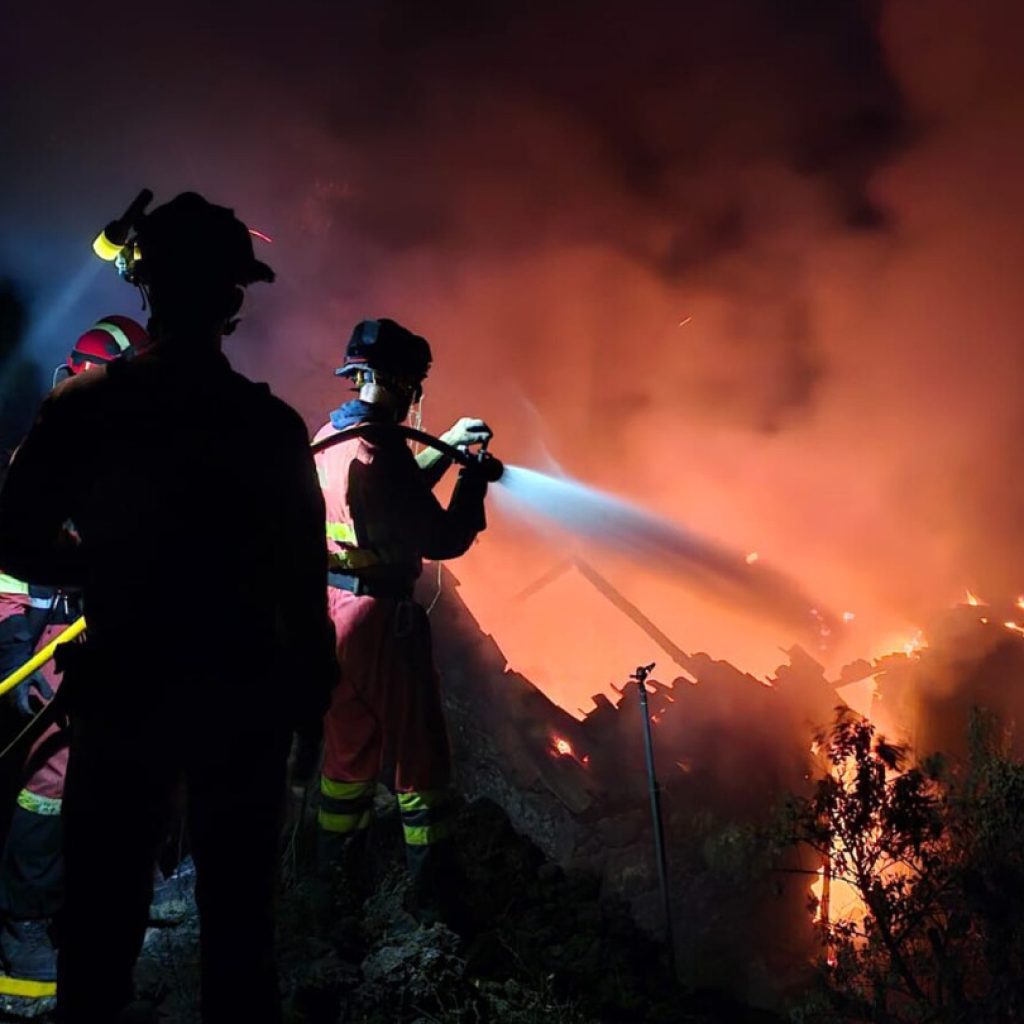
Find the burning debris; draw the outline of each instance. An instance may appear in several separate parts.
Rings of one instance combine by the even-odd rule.
[[[773,863],[762,833],[784,793],[807,794],[827,754],[823,743],[812,739],[839,705],[871,715],[897,740],[913,740],[917,750],[962,750],[965,724],[973,703],[984,702],[1012,723],[1022,700],[1008,681],[1024,676],[1024,646],[1017,632],[976,615],[980,604],[964,603],[930,623],[908,648],[871,661],[853,661],[831,680],[817,660],[798,646],[785,651],[789,660],[763,681],[705,654],[688,654],[663,635],[601,575],[584,563],[582,571],[629,619],[643,626],[680,671],[669,682],[649,681],[657,772],[662,780],[675,926],[679,935],[679,966],[687,979],[722,984],[770,1004],[799,979],[822,946],[806,904],[813,887],[818,921],[847,922],[863,915],[863,905],[843,874],[842,855],[815,861],[795,852],[791,860]],[[641,730],[640,695],[635,681],[611,687],[616,699],[599,692],[582,720],[574,719],[508,666],[499,647],[482,632],[459,597],[457,581],[445,572],[433,619],[455,741],[460,787],[468,797],[486,796],[506,808],[514,825],[562,865],[597,873],[605,896],[625,899],[639,922],[658,936],[661,926]]]

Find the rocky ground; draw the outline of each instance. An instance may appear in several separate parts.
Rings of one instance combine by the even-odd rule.
[[[665,949],[638,930],[623,902],[601,902],[596,878],[566,874],[512,828],[502,809],[487,800],[477,800],[459,810],[457,832],[466,877],[464,895],[473,921],[461,937],[441,924],[421,928],[405,909],[407,889],[397,817],[389,799],[381,799],[374,840],[375,892],[362,906],[353,906],[332,886],[319,884],[308,870],[309,821],[299,829],[286,854],[280,921],[281,985],[287,1024],[508,1024],[627,1022],[700,1024],[774,1021],[770,1015],[730,1003],[724,996],[685,992],[671,979]],[[197,1024],[198,932],[188,863],[165,892],[178,923],[149,930],[138,973],[140,993],[157,1001],[164,1024]]]

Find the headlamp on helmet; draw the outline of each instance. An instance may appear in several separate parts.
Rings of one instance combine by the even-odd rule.
[[[212,279],[223,277],[227,284],[245,286],[258,281],[273,282],[274,274],[270,267],[255,258],[252,242],[253,234],[269,242],[268,236],[252,232],[227,208],[213,205],[196,193],[184,193],[148,214],[146,209],[153,199],[153,192],[144,188],[121,217],[107,225],[94,242],[93,250],[101,258],[115,264],[120,275],[130,283],[142,285],[155,268],[179,278]]]

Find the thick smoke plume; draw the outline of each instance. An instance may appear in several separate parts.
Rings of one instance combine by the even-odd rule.
[[[316,425],[342,397],[331,374],[351,323],[366,315],[390,315],[430,337],[436,350],[425,423],[438,431],[463,412],[486,416],[496,429],[495,451],[522,465],[553,458],[571,474],[788,570],[832,607],[853,611],[848,656],[879,654],[966,587],[994,597],[1021,589],[1021,363],[1024,80],[1015,49],[1024,18],[1013,1],[695,0],[339,4],[307,0],[280,6],[180,3],[142,9],[86,3],[5,13],[2,112],[6,138],[0,271],[30,299],[29,354],[50,366],[92,317],[136,308],[133,294],[106,277],[43,337],[37,329],[86,258],[93,233],[145,184],[164,198],[190,187],[226,203],[275,239],[264,254],[280,283],[253,291],[232,355],[244,369],[268,379]],[[519,605],[512,598],[567,555],[550,540],[496,515],[489,534],[457,568],[466,598],[518,663],[570,708],[650,655],[648,638],[630,633],[583,580],[571,578]],[[623,563],[602,569],[677,642],[766,673],[789,638],[772,625],[728,615]]]

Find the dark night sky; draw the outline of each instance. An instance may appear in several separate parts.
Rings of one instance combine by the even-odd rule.
[[[163,198],[194,187],[275,237],[265,256],[280,274],[273,288],[252,288],[250,316],[229,350],[243,369],[267,378],[315,424],[338,397],[330,373],[351,323],[365,315],[395,315],[435,341],[436,370],[425,413],[436,430],[464,411],[494,419],[504,455],[535,462],[542,445],[572,472],[788,567],[835,607],[857,610],[862,654],[970,587],[999,596],[1023,589],[1020,431],[1024,146],[1024,81],[1017,58],[1024,15],[1013,0],[634,0],[295,2],[288,4],[4,5],[0,274],[27,299],[31,315],[26,353],[51,366],[95,315],[136,310],[136,296],[100,268],[71,302],[68,285],[89,268],[91,236],[145,184]],[[735,623],[670,596],[664,585],[623,567],[620,582],[688,646],[706,645],[763,669],[778,639],[754,631],[737,644]],[[554,556],[501,521],[462,567],[466,589],[485,620],[523,580],[518,553],[528,547],[539,575]]]

